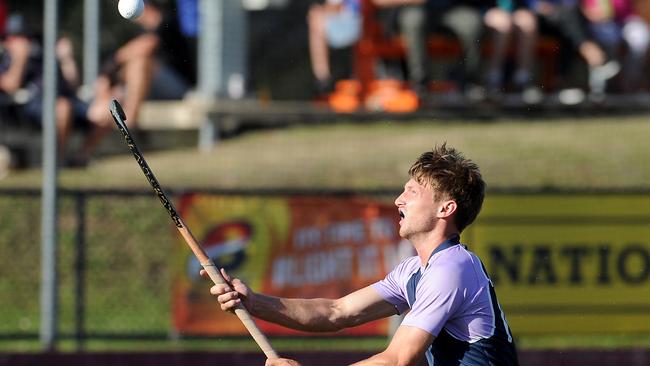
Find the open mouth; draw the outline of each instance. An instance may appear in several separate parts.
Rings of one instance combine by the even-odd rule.
[[[405,217],[405,215],[403,211],[399,210],[398,213],[399,211],[399,215],[400,219],[404,219]]]

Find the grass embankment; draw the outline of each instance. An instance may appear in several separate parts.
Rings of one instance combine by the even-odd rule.
[[[331,125],[299,126],[250,133],[223,141],[212,152],[200,153],[194,148],[144,153],[162,185],[181,188],[346,188],[359,189],[387,187],[393,188],[402,186],[409,165],[420,153],[445,140],[479,163],[490,187],[506,188],[510,187],[535,188],[552,187],[582,189],[647,187],[650,180],[648,162],[650,126],[645,117],[621,117],[613,118],[550,120],[507,120],[490,122],[445,121],[381,122],[362,124],[339,123]],[[101,159],[87,169],[60,171],[60,182],[63,187],[114,188],[149,188],[141,173],[124,145],[125,155]],[[14,173],[0,182],[0,187],[40,187],[40,170]]]

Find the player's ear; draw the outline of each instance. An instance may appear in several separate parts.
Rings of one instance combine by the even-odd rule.
[[[447,218],[451,216],[456,212],[457,208],[457,204],[455,200],[448,200],[441,202],[441,203],[438,208],[438,217],[441,218]]]

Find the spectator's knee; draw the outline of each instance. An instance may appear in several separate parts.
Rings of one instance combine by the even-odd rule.
[[[497,8],[493,8],[488,11],[485,15],[485,22],[486,26],[494,30],[499,33],[510,33],[512,30],[512,23],[510,15],[506,11]]]
[[[310,7],[307,14],[307,21],[310,26],[323,22],[324,15],[324,11],[322,7],[322,6],[315,4]]]
[[[644,20],[640,18],[635,18],[625,24],[622,30],[622,34],[631,51],[636,53],[641,52],[646,52],[650,44],[650,28]]]
[[[517,29],[524,33],[529,34],[534,34],[537,30],[537,20],[534,14],[527,10],[517,10],[513,13],[512,18],[513,22]]]

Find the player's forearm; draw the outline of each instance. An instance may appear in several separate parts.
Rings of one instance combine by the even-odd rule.
[[[355,363],[349,366],[380,366],[401,365],[395,358],[389,357],[383,352],[373,356],[369,358]]]
[[[27,61],[27,57],[21,57],[13,60],[9,68],[4,74],[0,75],[0,89],[9,94],[16,92],[21,86],[23,82],[23,76],[25,72]]]
[[[274,297],[261,294],[254,294],[245,304],[249,312],[258,318],[284,326],[292,329],[316,332],[336,331],[342,329],[344,326],[337,316],[337,309],[336,300],[322,299],[290,299]]]
[[[65,80],[73,87],[76,87],[80,85],[80,79],[78,69],[76,64],[74,60],[70,58],[64,58],[59,60],[60,68]]]
[[[420,364],[421,357],[404,357],[404,354],[401,355],[395,352],[391,352],[388,350],[384,350],[386,351],[376,354],[369,358],[355,363],[349,366],[388,366],[403,365],[407,366],[412,365],[416,365]]]

